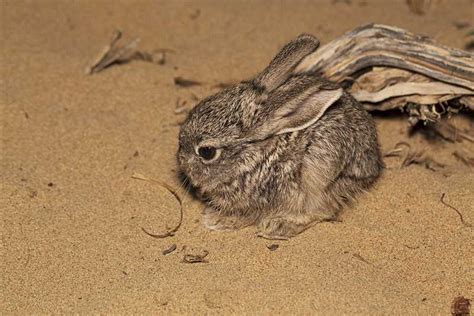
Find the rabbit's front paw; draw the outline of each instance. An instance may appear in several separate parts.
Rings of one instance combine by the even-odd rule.
[[[271,217],[262,220],[259,225],[258,228],[257,236],[267,239],[284,240],[288,240],[289,238],[297,235],[306,229],[309,226],[305,223],[295,221],[287,218],[281,217]]]
[[[236,217],[232,217],[220,215],[219,213],[211,209],[206,209],[204,213],[203,220],[204,225],[210,230],[219,231],[229,231],[236,230],[242,227],[239,221]]]

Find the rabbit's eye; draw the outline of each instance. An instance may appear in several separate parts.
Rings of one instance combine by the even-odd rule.
[[[212,160],[216,155],[216,149],[217,148],[204,146],[205,147],[199,147],[198,149],[198,153],[203,159],[208,160]]]

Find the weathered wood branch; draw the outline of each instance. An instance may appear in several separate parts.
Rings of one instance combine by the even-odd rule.
[[[422,74],[433,79],[474,90],[474,54],[437,44],[427,37],[414,34],[399,28],[384,25],[370,24],[356,29],[329,43],[304,59],[295,71],[299,72],[314,71],[321,74],[332,81],[339,82],[349,79],[355,74],[362,70],[370,67],[385,66],[408,70],[412,72]]]
[[[424,36],[414,34],[396,27],[374,24],[370,24],[356,29],[327,44],[305,58],[296,68],[294,72],[314,72],[334,82],[343,83],[350,93],[370,111],[377,110],[381,111],[399,108],[407,112],[409,116],[408,122],[413,125],[420,121],[435,123],[434,128],[449,139],[448,134],[459,134],[459,131],[442,127],[448,124],[439,122],[443,114],[457,113],[462,109],[474,111],[474,54],[441,45]],[[464,139],[471,141],[474,137],[466,132]]]

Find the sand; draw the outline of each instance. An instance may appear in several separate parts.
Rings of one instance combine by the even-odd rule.
[[[452,300],[460,294],[474,299],[473,229],[462,224],[457,213],[439,201],[444,192],[445,201],[460,211],[466,223],[474,223],[473,171],[453,157],[453,151],[464,147],[474,151],[472,143],[451,143],[419,133],[409,134],[404,116],[376,116],[383,151],[405,140],[448,166],[437,173],[416,164],[400,170],[398,158],[386,159],[388,168],[375,187],[341,215],[342,222],[320,224],[287,242],[276,242],[280,247],[272,252],[266,246],[275,243],[255,237],[253,228],[227,233],[207,231],[200,222],[203,205],[183,191],[185,212],[182,226],[173,238],[154,239],[142,232],[141,227],[156,233],[174,225],[178,219],[178,205],[171,194],[157,185],[131,178],[134,171],[179,187],[175,177],[178,125],[183,116],[174,114],[176,99],[192,101],[192,93],[201,98],[216,91],[212,85],[249,78],[266,65],[281,45],[303,31],[317,35],[324,44],[356,26],[372,22],[394,25],[429,36],[446,45],[463,48],[468,28],[459,29],[452,23],[463,20],[473,25],[473,1],[436,1],[423,17],[411,12],[404,1],[353,0],[349,1],[210,1],[1,1],[1,188],[2,231],[1,314],[54,313],[203,313],[309,314],[449,314]],[[93,76],[84,75],[84,70],[109,40],[115,27],[141,39],[140,48],[149,51],[162,48],[174,49],[163,66],[138,61],[110,68]],[[176,75],[204,82],[199,87],[177,88],[172,81]],[[182,264],[184,254],[198,254],[208,250],[207,263]],[[473,116],[455,116],[451,121],[459,127],[473,127]],[[161,252],[175,243],[178,250],[166,256]]]

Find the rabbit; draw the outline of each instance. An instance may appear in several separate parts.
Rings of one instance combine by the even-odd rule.
[[[251,80],[245,81],[204,99],[191,110],[180,129],[177,158],[180,170],[207,204],[203,221],[206,227],[212,230],[233,230],[252,225],[257,225],[257,235],[269,239],[287,239],[297,235],[317,222],[335,220],[343,207],[355,199],[358,194],[369,189],[379,176],[384,166],[382,160],[374,121],[362,106],[338,85],[328,81],[313,73],[293,73],[296,67],[303,58],[318,49],[319,41],[311,35],[302,34],[284,46],[265,70]]]

